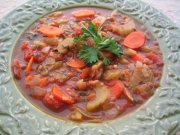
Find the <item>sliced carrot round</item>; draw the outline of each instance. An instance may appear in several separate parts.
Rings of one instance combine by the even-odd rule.
[[[95,11],[93,10],[76,10],[78,11],[74,11],[72,14],[74,17],[79,18],[88,17],[95,16]]]
[[[43,25],[38,29],[38,33],[39,32],[46,36],[50,37],[59,36],[64,33],[64,31],[57,27],[45,25]]]
[[[82,68],[86,66],[85,62],[83,60],[77,59],[71,59],[65,63],[67,64],[67,65],[74,68]]]
[[[125,46],[132,49],[137,49],[143,46],[145,42],[146,37],[145,37],[144,33],[140,32],[134,32],[130,33],[125,39],[124,42],[124,46]]]

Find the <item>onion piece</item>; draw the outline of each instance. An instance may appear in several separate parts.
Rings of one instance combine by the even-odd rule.
[[[88,112],[81,108],[77,106],[73,106],[73,108],[74,110],[79,112],[84,116],[87,118],[94,119],[101,119],[101,117],[97,115],[94,115]]]
[[[42,53],[47,54],[48,54],[51,48],[50,46],[48,46],[44,47],[41,51]]]
[[[125,88],[124,91],[124,93],[130,101],[134,102],[134,97],[133,96],[127,88]]]
[[[93,111],[97,109],[109,98],[110,92],[108,88],[104,85],[101,85],[99,84],[95,86],[94,90],[96,93],[96,98],[93,100],[88,102],[87,105],[87,110],[89,111]]]

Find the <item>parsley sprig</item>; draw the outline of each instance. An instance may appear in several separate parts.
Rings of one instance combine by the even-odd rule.
[[[103,59],[104,64],[106,65],[110,64],[110,62],[109,58],[102,53],[103,49],[104,51],[108,51],[117,56],[121,56],[123,53],[121,45],[118,44],[114,38],[110,37],[102,37],[100,34],[101,29],[99,29],[97,30],[95,26],[92,22],[88,22],[89,26],[88,27],[84,26],[83,25],[81,31],[82,29],[83,35],[80,37],[76,37],[74,38],[74,42],[79,43],[79,42],[84,40],[88,38],[88,37],[92,37],[94,41],[96,46],[90,46],[86,44],[83,44],[81,50],[80,48],[79,55],[80,59],[84,60],[87,64],[92,65],[98,61],[99,61],[100,57],[104,58]]]

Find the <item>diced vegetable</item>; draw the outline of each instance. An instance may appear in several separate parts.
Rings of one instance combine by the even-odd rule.
[[[74,103],[74,99],[63,91],[57,86],[55,86],[57,85],[53,86],[52,93],[56,99],[57,99],[64,102],[65,103],[69,104],[73,104]]]
[[[88,101],[91,101],[95,99],[96,97],[96,93],[95,92],[91,92],[88,96]]]
[[[19,62],[16,60],[14,60],[12,65],[14,76],[16,79],[21,79],[21,73],[20,72],[21,68]]]
[[[43,99],[44,104],[49,108],[53,109],[51,110],[56,110],[60,109],[60,108],[64,103],[61,101],[57,100],[53,94],[51,93],[47,93]]]
[[[124,88],[124,93],[128,99],[132,102],[134,102],[134,98],[130,91],[126,88]]]
[[[153,94],[152,87],[153,89],[153,84],[150,82],[140,85],[137,86],[134,91],[136,91],[134,92],[140,95],[144,98],[146,99],[147,98]]]
[[[53,46],[57,46],[59,42],[59,39],[56,37],[46,37],[45,36],[44,41],[47,45]]]
[[[79,99],[79,95],[76,90],[75,90],[71,88],[68,88],[64,91],[76,101]]]
[[[76,84],[75,84],[79,91],[80,90],[85,90],[87,87],[87,83],[83,81],[85,80],[82,79],[78,81],[77,80]]]
[[[96,93],[96,98],[93,100],[88,102],[87,105],[87,110],[90,111],[94,111],[100,107],[108,98],[110,93],[108,89],[105,85],[97,85],[94,89],[94,90]]]
[[[37,87],[39,86],[35,86],[31,88],[30,89],[30,95],[35,98],[40,100],[45,96],[47,91],[46,90],[45,88]]]
[[[23,42],[21,46],[21,49],[24,51],[28,49],[28,42]]]
[[[90,77],[95,79],[99,79],[103,74],[103,63],[104,62],[100,61],[98,62],[92,66],[91,71]]]
[[[45,44],[44,42],[39,40],[35,40],[34,42],[34,46],[32,46],[36,49],[41,49],[45,47],[46,46],[46,42]]]
[[[129,88],[132,89],[134,88],[141,83],[145,83],[150,82],[153,78],[153,74],[151,70],[147,65],[143,64],[142,63],[138,61],[137,63],[136,61],[136,67],[131,77],[129,84]]]
[[[40,51],[33,51],[33,55],[34,61],[35,63],[39,63],[43,62],[46,58],[44,54]]]
[[[86,78],[90,75],[91,71],[91,68],[88,67],[88,68],[83,69],[81,74],[80,77],[81,79],[85,79]]]
[[[61,83],[66,81],[67,79],[68,81],[68,76],[65,75],[61,73],[53,73],[55,74],[51,74],[51,78],[52,76],[56,81]]]
[[[46,36],[51,37],[59,36],[63,34],[64,32],[64,31],[57,27],[45,25],[43,25],[38,29],[38,33],[39,32]]]
[[[57,19],[53,21],[54,25],[53,23],[54,26],[59,26],[59,25],[68,23],[68,20],[66,19]]]
[[[38,85],[39,81],[39,75],[28,75],[25,80],[26,87],[27,86],[33,86]],[[34,82],[34,78],[36,78],[35,80]],[[37,80],[38,80],[38,81],[37,82]]]
[[[53,71],[59,69],[63,64],[63,62],[61,61],[57,61],[59,62],[56,62],[48,68],[50,69],[48,70]]]
[[[125,64],[129,64],[129,62],[126,58],[122,57],[119,59],[119,63],[125,65]]]
[[[140,32],[134,32],[130,33],[125,39],[124,42],[124,46],[125,46],[132,49],[137,49],[143,46],[145,42],[146,38],[144,33]]]
[[[78,111],[77,110],[73,111],[70,115],[69,118],[74,121],[82,121],[83,119],[83,115]]]
[[[59,52],[57,52],[59,51],[55,49],[55,50],[50,51],[49,56],[53,58],[57,61],[62,60],[63,56],[64,55]]]
[[[79,18],[90,17],[95,16],[95,11],[93,10],[76,10],[78,11],[74,11],[72,14],[74,17]]]
[[[97,115],[94,115],[81,108],[77,106],[73,106],[73,109],[78,112],[79,112],[85,117],[89,119],[101,119],[101,117]]]
[[[44,47],[41,51],[43,54],[48,55],[49,52],[51,48],[50,46],[45,46],[47,47]]]
[[[52,13],[48,16],[57,17],[62,16],[64,14],[60,11],[57,11]]]
[[[71,67],[76,68],[82,68],[86,66],[86,64],[84,63],[85,62],[79,59],[71,59],[67,61],[66,64]]]
[[[25,50],[24,53],[24,59],[25,61],[29,61],[33,55],[33,53],[32,49],[29,49],[29,48]]]
[[[89,80],[88,85],[87,83],[88,87],[93,88],[100,83],[100,80]]]
[[[49,71],[48,70],[45,66],[41,65],[39,65],[36,70],[37,72],[38,73],[44,76],[48,75]]]
[[[58,46],[61,46],[65,48],[72,48],[74,45],[74,38],[65,38],[61,43],[60,41]],[[59,49],[59,51],[60,51],[60,50]]]
[[[25,80],[25,83],[27,87],[32,87],[37,86],[42,87],[47,86],[48,82],[48,78],[46,77],[42,77],[42,76],[38,74],[39,75],[28,75]]]
[[[47,57],[43,62],[42,65],[47,67],[55,64],[55,59],[51,57]]]
[[[28,75],[31,71],[34,60],[34,56],[33,58],[32,56],[25,70],[25,75]]]
[[[40,79],[39,86],[42,87],[46,86],[48,83],[48,78],[46,77],[44,77]]]
[[[117,106],[114,107],[109,109],[105,111],[105,116],[110,119],[115,118],[120,114],[120,107],[115,107]]]
[[[137,62],[138,61],[143,62],[145,58],[145,56],[139,53],[136,54],[132,56],[131,55],[131,59]]]
[[[160,60],[156,54],[152,52],[150,54],[149,52],[146,56],[146,57],[154,62],[160,62]]]
[[[102,16],[97,16],[96,18],[92,20],[92,22],[96,27],[97,28],[101,27],[104,23],[106,20],[106,18]]]
[[[114,80],[114,85],[107,88],[111,89],[110,90],[110,98],[115,98],[115,99],[120,97],[122,94],[124,90],[124,87],[123,83],[119,80]]]
[[[153,51],[155,49],[150,47],[144,46],[142,48],[141,46],[141,51],[147,53],[149,53]],[[157,49],[156,48],[156,50],[157,50]]]
[[[118,34],[122,36],[126,36],[132,32],[136,30],[136,28],[135,24],[133,20],[129,20],[124,24],[119,24],[121,25],[117,24],[113,24],[112,23],[111,28],[113,32]]]
[[[121,77],[122,75],[122,71],[119,69],[113,69],[109,70],[106,70],[103,75],[103,79],[106,80],[114,80],[115,78],[115,80]]]
[[[124,55],[129,56],[137,55],[136,54],[137,52],[135,50],[128,48],[124,50]]]

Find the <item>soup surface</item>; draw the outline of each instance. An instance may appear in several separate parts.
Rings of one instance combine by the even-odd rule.
[[[22,92],[31,102],[44,111],[54,116],[67,120],[93,122],[100,122],[113,119],[132,111],[145,102],[148,98],[152,96],[156,88],[160,86],[160,80],[163,66],[162,57],[157,41],[139,24],[131,18],[116,11],[98,8],[73,8],[60,11],[54,12],[36,21],[26,32],[21,38],[15,49],[13,57],[12,68],[16,81]]]

